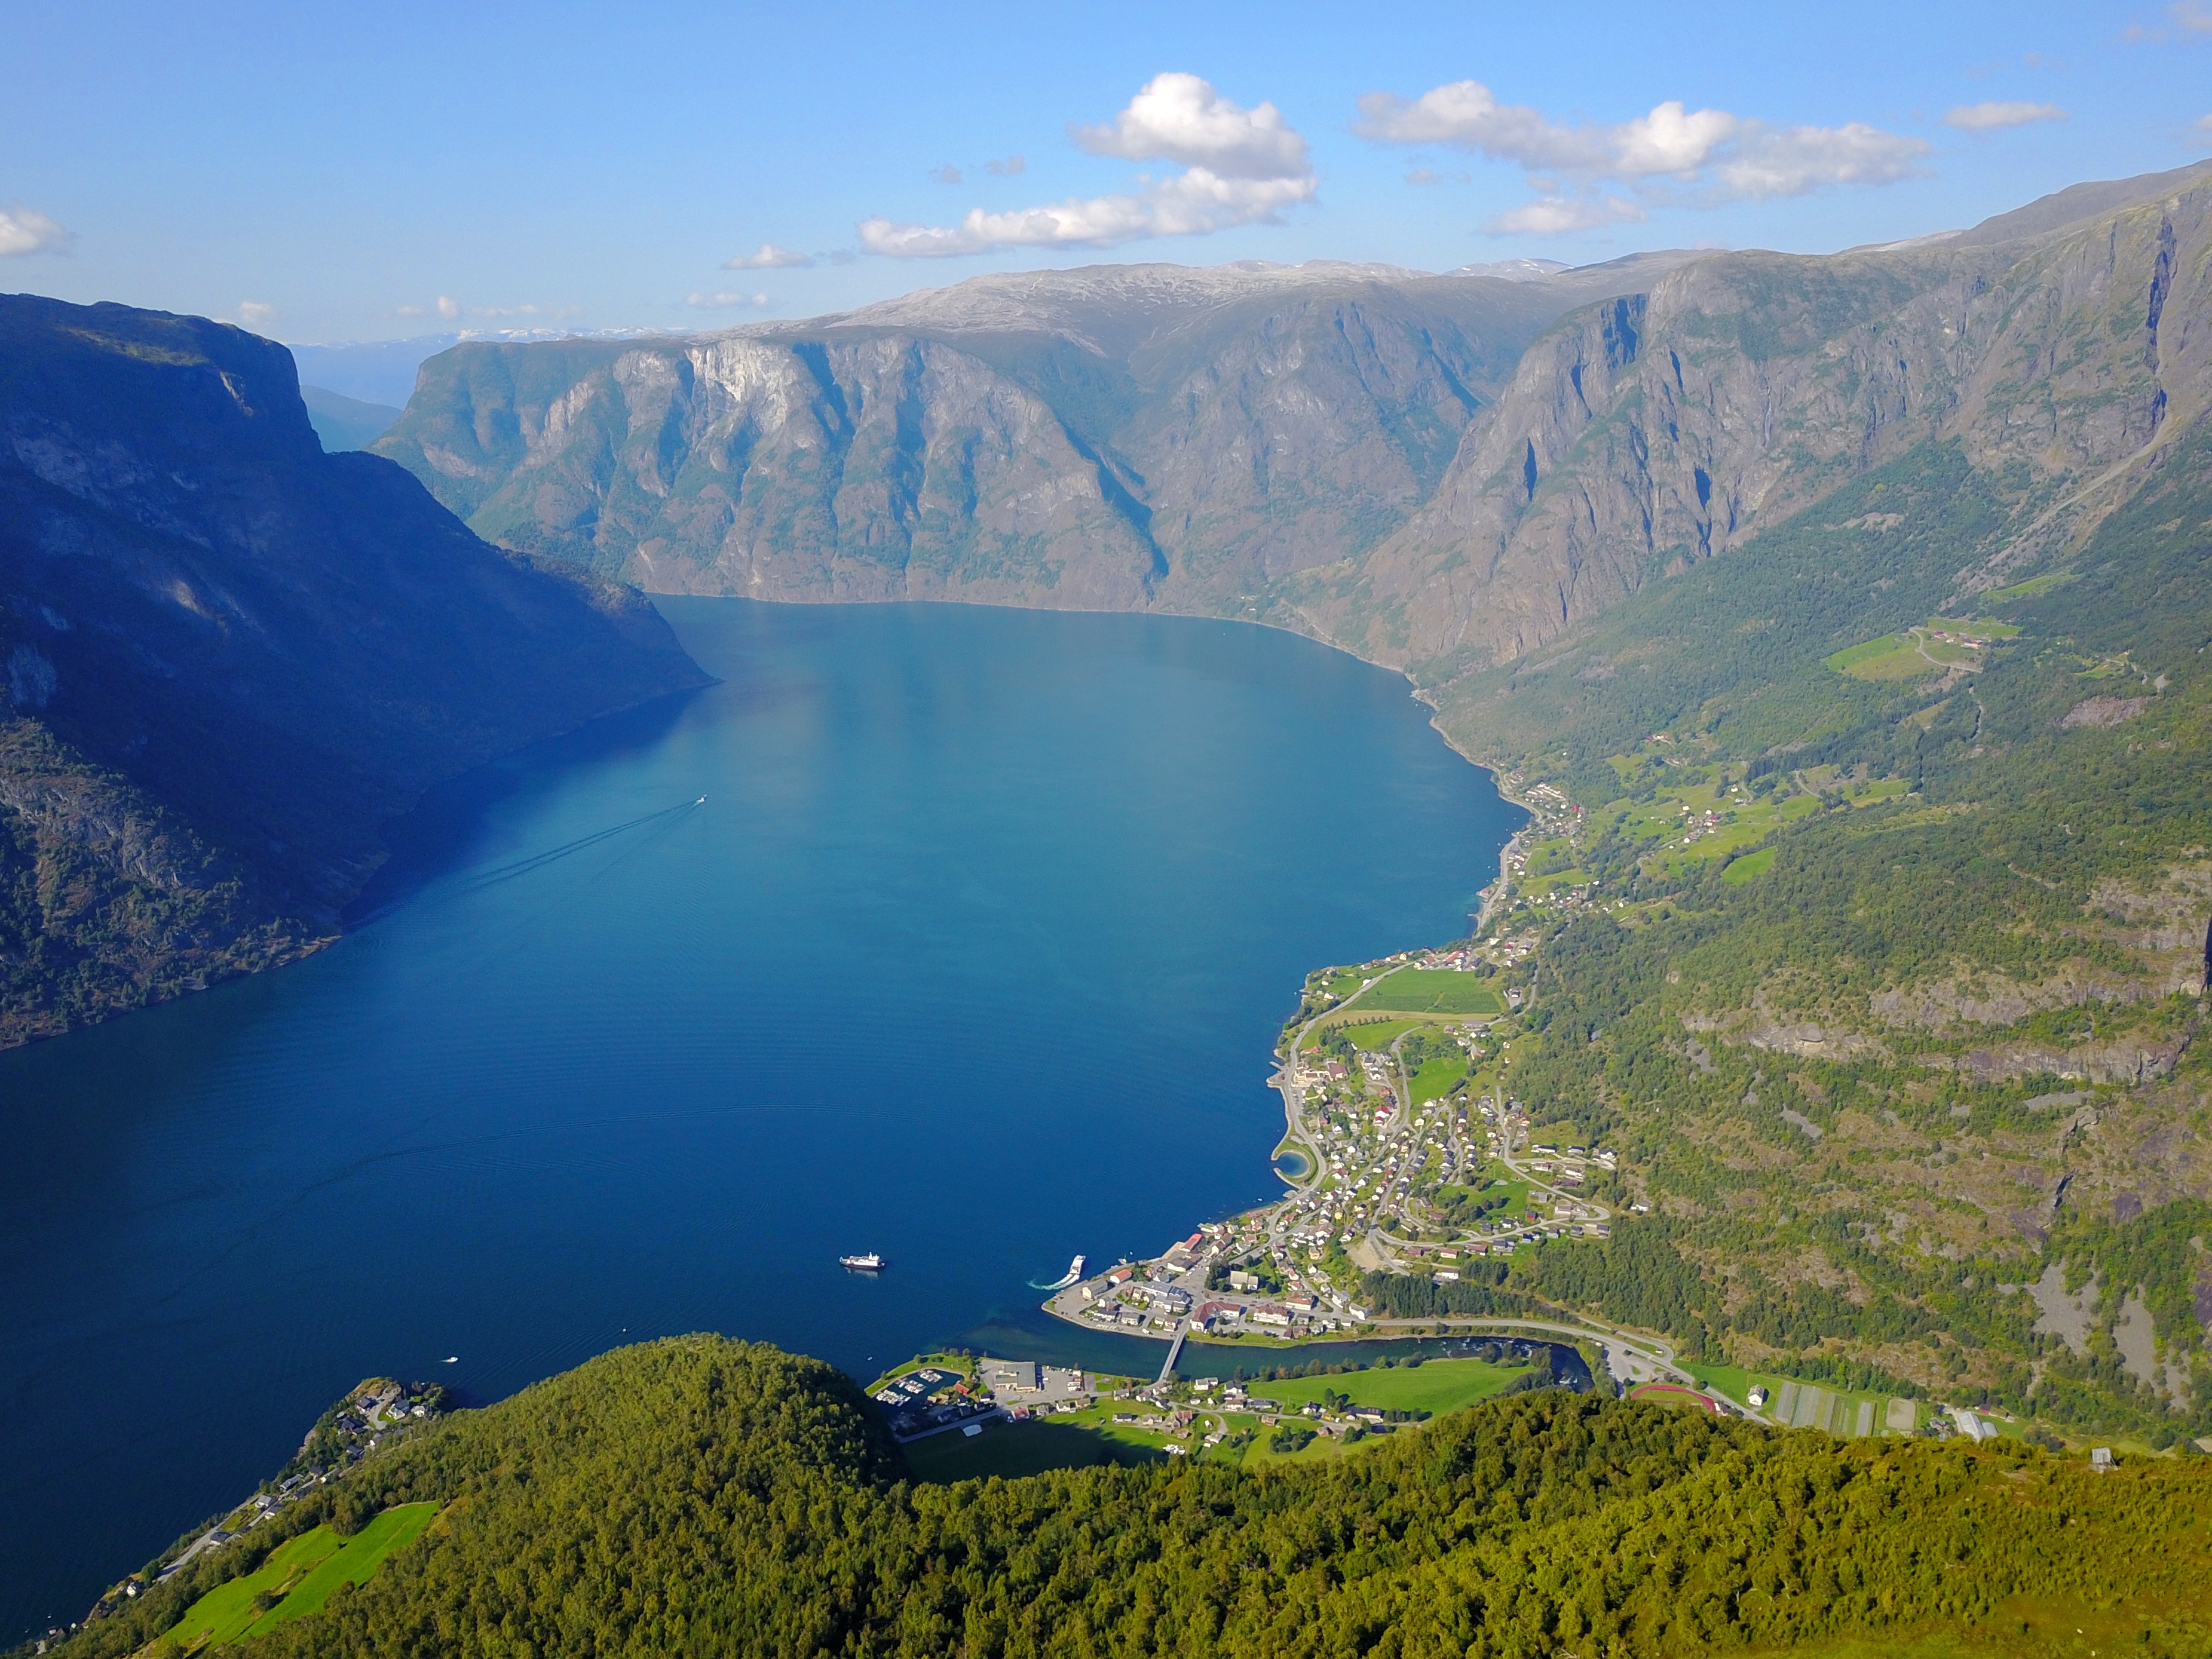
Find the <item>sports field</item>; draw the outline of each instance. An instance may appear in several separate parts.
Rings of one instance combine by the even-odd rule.
[[[1409,968],[1391,975],[1370,989],[1356,1006],[1365,1009],[1460,1017],[1492,1018],[1504,1014],[1504,1005],[1493,990],[1477,975],[1449,969],[1423,969]]]
[[[1319,1401],[1329,1390],[1346,1396],[1354,1403],[1389,1410],[1424,1410],[1437,1415],[1494,1396],[1527,1368],[1500,1366],[1476,1358],[1431,1359],[1418,1366],[1378,1367],[1334,1376],[1249,1382],[1254,1393],[1293,1406]]]

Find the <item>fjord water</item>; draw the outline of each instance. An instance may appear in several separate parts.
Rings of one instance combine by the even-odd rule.
[[[446,788],[390,833],[394,854],[343,943],[303,963],[0,1058],[0,1640],[80,1615],[97,1591],[284,1462],[321,1408],[366,1375],[437,1380],[489,1400],[622,1341],[708,1328],[821,1355],[859,1375],[934,1341],[1027,1331],[1040,1355],[1064,1340],[1031,1310],[1073,1255],[1153,1254],[1197,1224],[1270,1197],[1281,1103],[1265,1086],[1273,1042],[1308,968],[1458,935],[1519,814],[1436,735],[1401,678],[1294,636],[1224,622],[915,605],[815,607],[663,601],[686,647],[724,684],[531,750]],[[842,1273],[836,1255],[872,1249],[891,1261],[880,1279]]]

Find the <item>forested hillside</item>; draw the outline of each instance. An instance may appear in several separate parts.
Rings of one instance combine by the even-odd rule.
[[[1360,1456],[1254,1474],[1203,1462],[1096,1468],[944,1487],[911,1485],[865,1401],[839,1373],[764,1347],[691,1336],[616,1352],[489,1408],[435,1421],[373,1456],[328,1492],[203,1559],[59,1648],[71,1657],[176,1651],[161,1636],[196,1598],[325,1521],[351,1534],[392,1505],[437,1504],[438,1517],[367,1583],[246,1644],[254,1654],[939,1655],[1674,1655],[1725,1649],[1841,1654],[1856,1636],[1896,1653],[1938,1632],[1949,1655],[2068,1655],[2109,1642],[2164,1656],[2212,1653],[2212,1461],[2131,1462],[2103,1476],[2026,1447],[1837,1441],[1552,1391],[1522,1395],[1443,1419]]]
[[[1553,846],[1502,928],[1543,941],[1519,975],[1536,994],[1513,1085],[1536,1116],[1624,1149],[1619,1195],[1650,1204],[1606,1243],[1550,1246],[1582,1304],[1676,1333],[1692,1353],[1814,1376],[1886,1377],[2161,1444],[2212,1433],[2212,1073],[2197,1042],[2212,900],[2212,439],[2200,429],[2166,447],[2128,505],[1996,587],[1962,557],[2004,508],[1957,443],[1926,444],[1742,550],[1653,585],[1541,659],[1471,673],[1436,692],[1444,727],[1474,754],[1558,783],[1585,808],[1579,830]]]

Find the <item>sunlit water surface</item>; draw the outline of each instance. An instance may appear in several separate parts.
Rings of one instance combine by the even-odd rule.
[[[490,1400],[624,1340],[706,1328],[821,1355],[866,1378],[880,1361],[960,1338],[1098,1364],[1160,1351],[1058,1328],[1033,1307],[1073,1255],[1153,1254],[1199,1223],[1270,1197],[1281,1103],[1265,1086],[1272,1042],[1308,968],[1458,934],[1519,814],[1436,735],[1401,678],[1289,635],[1207,621],[939,606],[782,607],[706,600],[663,602],[685,643],[724,684],[529,751],[447,788],[390,835],[396,854],[344,942],[311,961],[0,1059],[0,1638],[80,1616],[96,1592],[283,1462],[324,1406],[365,1375],[435,1379]],[[891,1261],[879,1279],[844,1273],[835,1258],[870,1249]]]

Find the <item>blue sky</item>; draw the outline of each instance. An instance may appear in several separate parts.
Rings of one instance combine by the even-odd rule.
[[[1609,5],[988,4],[276,6],[33,2],[11,12],[9,95],[0,102],[0,288],[221,315],[290,342],[380,339],[471,327],[695,327],[813,313],[991,270],[1121,261],[1368,259],[1429,269],[1528,255],[1583,262],[1645,247],[1711,245],[1816,252],[1960,226],[2075,181],[2162,170],[2212,154],[2212,3]]]

